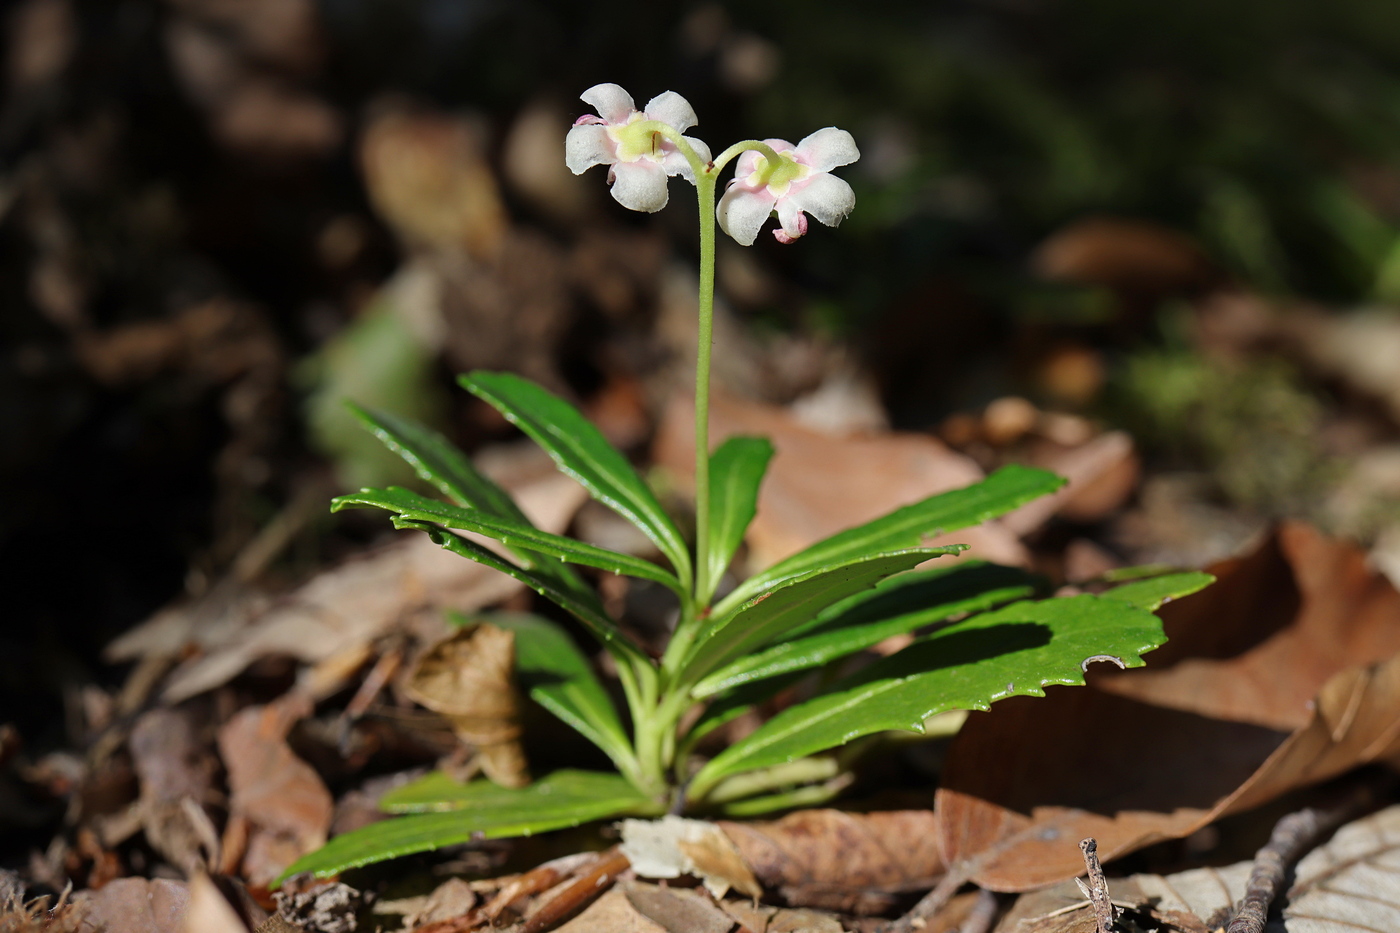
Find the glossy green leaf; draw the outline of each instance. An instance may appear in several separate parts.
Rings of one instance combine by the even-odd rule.
[[[419,477],[430,483],[457,505],[475,509],[495,517],[511,520],[533,527],[532,523],[506,491],[478,471],[468,458],[442,435],[413,421],[382,411],[347,402],[346,407],[372,434],[413,468]],[[513,548],[513,552],[526,567],[557,579],[567,588],[578,591],[586,588],[570,568],[556,560],[541,560],[537,554],[522,548]]]
[[[460,385],[490,404],[545,449],[563,472],[579,481],[591,494],[637,526],[667,557],[680,580],[689,580],[691,569],[689,551],[683,536],[634,468],[577,409],[534,383],[511,374],[476,371],[459,377]]]
[[[903,634],[957,615],[983,611],[1034,594],[1035,578],[1022,570],[977,562],[904,574],[886,581],[821,613],[814,626],[804,628],[801,635],[739,658],[698,682],[691,694],[700,699],[744,683],[824,665],[830,661],[871,646],[893,635]]]
[[[395,519],[396,527],[424,531],[439,546],[513,577],[577,617],[607,649],[633,663],[650,666],[651,661],[639,647],[623,633],[599,604],[595,595],[588,591],[576,591],[564,587],[554,578],[519,567],[482,546],[435,524],[404,519]]]
[[[364,489],[357,493],[339,496],[333,500],[332,511],[356,507],[376,507],[397,513],[403,521],[430,522],[447,527],[475,532],[500,541],[513,548],[521,548],[566,561],[661,583],[679,594],[682,589],[675,577],[659,566],[643,559],[601,548],[570,538],[541,531],[527,522],[503,517],[430,499],[399,486],[386,489]]]
[[[520,613],[495,613],[485,618],[492,624],[515,633],[516,662],[520,685],[530,697],[603,750],[624,773],[635,772],[637,764],[631,745],[616,708],[588,661],[566,632],[556,624],[538,616]]]
[[[1192,594],[1214,582],[1215,577],[1207,573],[1196,571],[1173,573],[1139,580],[1109,589],[1098,595],[1106,598],[1122,601],[1153,612],[1167,602]]]
[[[690,650],[684,665],[686,676],[699,678],[752,650],[763,647],[796,627],[806,623],[827,607],[874,585],[879,581],[935,557],[959,553],[965,545],[953,545],[939,548],[920,548],[870,556],[839,566],[815,570],[796,578],[787,580],[750,599],[730,615],[716,618],[701,630]]]
[[[363,407],[347,401],[346,406],[384,445],[404,459],[422,479],[428,482],[459,506],[476,509],[489,514],[528,522],[527,518],[507,492],[477,470],[468,457],[440,434],[417,423],[380,410]]]
[[[1042,470],[1012,465],[1001,468],[977,484],[940,494],[899,509],[863,525],[848,529],[817,543],[746,580],[715,607],[716,614],[724,615],[740,604],[784,581],[833,564],[843,564],[874,554],[918,546],[930,537],[977,524],[1008,512],[1063,485],[1064,479]]]
[[[806,672],[797,672],[792,674],[778,676],[759,681],[751,681],[730,689],[711,699],[699,717],[690,727],[678,745],[677,759],[684,761],[704,736],[748,711],[758,704],[769,699],[806,676]]]
[[[432,775],[396,792],[412,800],[411,789],[450,798],[450,805],[424,805],[415,809],[447,811],[422,813],[380,821],[336,837],[320,849],[297,860],[278,880],[305,871],[323,877],[362,865],[481,838],[505,838],[576,826],[588,821],[623,815],[656,815],[663,807],[644,797],[619,775],[560,770],[523,789],[505,789],[484,780],[461,785],[442,775]]]
[[[887,730],[922,731],[925,719],[950,709],[985,709],[994,701],[1016,695],[1042,695],[1047,684],[1083,684],[1088,661],[1113,657],[1129,668],[1142,665],[1141,655],[1166,641],[1159,618],[1124,601],[1084,595],[1074,597],[1020,602],[950,625],[835,684],[815,698],[784,711],[707,763],[692,781],[691,793],[700,796],[724,776],[789,761],[843,744],[864,735]]]
[[[506,788],[485,779],[461,782],[440,771],[433,771],[414,781],[391,790],[379,799],[380,810],[390,813],[414,813],[474,810],[493,810],[535,807],[541,809],[562,808],[567,804],[595,802],[609,804],[651,803],[622,775],[616,773],[563,769],[552,773],[525,788]]]
[[[710,460],[710,481],[708,553],[700,558],[705,560],[711,592],[698,594],[702,600],[707,601],[732,560],[756,511],[759,488],[774,450],[772,445],[766,438],[744,437],[731,437],[713,453]]]

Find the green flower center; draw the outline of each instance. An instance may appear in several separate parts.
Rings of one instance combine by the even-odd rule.
[[[641,112],[634,112],[625,124],[608,126],[606,132],[616,144],[617,161],[630,163],[645,158],[658,163],[664,159],[666,153],[662,150],[660,134],[642,124],[649,122]]]
[[[771,163],[767,157],[761,154],[757,156],[754,170],[747,179],[747,184],[753,187],[767,187],[775,197],[784,197],[793,183],[804,180],[813,173],[810,166],[797,162],[793,150],[779,151],[776,163]]]

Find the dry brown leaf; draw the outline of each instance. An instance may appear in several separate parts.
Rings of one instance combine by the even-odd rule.
[[[1190,238],[1175,230],[1145,221],[1110,217],[1093,217],[1075,223],[1055,233],[1038,247],[1032,259],[1033,268],[1041,277],[1051,280],[1103,286],[1136,292],[1169,293],[1197,290],[1214,282],[1219,275],[1213,264]]]
[[[506,787],[523,787],[531,780],[520,739],[521,698],[513,678],[515,663],[514,633],[485,623],[465,628],[429,649],[420,657],[404,684],[404,693],[412,700],[449,718],[459,738],[476,749],[477,759],[488,778]]]
[[[309,700],[292,692],[270,705],[244,708],[219,730],[218,746],[227,771],[230,794],[230,820],[223,845],[228,852],[243,850],[241,875],[253,885],[266,885],[293,861],[325,843],[334,808],[332,797],[315,770],[295,755],[285,741],[292,726],[312,710]],[[242,830],[248,833],[246,846],[237,845],[231,837]]]
[[[1326,933],[1336,931],[1400,930],[1400,807],[1393,806],[1343,826],[1330,839],[1304,856],[1295,867],[1291,885],[1280,905],[1280,916],[1266,927],[1267,933]],[[1167,876],[1140,874],[1109,881],[1111,894],[1117,901],[1143,905],[1159,918],[1172,920],[1185,930],[1217,931],[1242,898],[1255,863],[1246,861],[1227,866],[1192,869]],[[1023,897],[997,927],[998,933],[1078,933],[1094,929],[1089,910],[1057,912],[1085,901],[1070,883]]]
[[[1248,809],[1298,787],[1328,779],[1362,764],[1400,755],[1400,598],[1384,579],[1367,568],[1356,549],[1297,525],[1285,527],[1253,555],[1212,569],[1221,579],[1216,586],[1162,610],[1171,642],[1147,658],[1143,692],[1161,706],[1134,699],[1135,677],[1113,672],[1106,688],[1051,689],[1045,698],[1014,698],[970,717],[952,747],[936,805],[944,856],[984,887],[1005,891],[1025,890],[1079,875],[1083,864],[1073,842],[1094,835],[1105,860],[1159,840],[1184,836],[1223,815]],[[1311,709],[1288,682],[1296,678],[1317,692]],[[1280,727],[1300,721],[1291,734]],[[1210,679],[1199,671],[1209,661]]]
[[[182,928],[183,933],[249,933],[249,928],[207,875],[197,873],[189,882],[189,901]]]
[[[777,891],[790,906],[817,906],[856,913],[880,913],[892,905],[899,893],[929,888],[945,870],[937,838],[935,815],[929,811],[895,811],[860,814],[831,809],[819,809],[796,812],[773,822],[720,822],[761,885]]]
[[[978,482],[983,474],[973,461],[930,436],[907,433],[847,435],[826,434],[801,425],[788,410],[716,393],[710,407],[711,433],[715,444],[735,435],[767,436],[777,450],[760,491],[757,514],[747,534],[750,567],[766,567],[818,540],[934,494]],[[652,454],[656,463],[683,477],[693,476],[694,440],[692,402],[679,397],[666,409]],[[1006,564],[1024,565],[1029,559],[1015,535],[994,521],[933,540],[937,543],[959,542],[971,544],[973,556]]]
[[[555,933],[668,933],[665,928],[641,914],[632,904],[625,893],[619,888],[614,888],[604,894],[575,918],[556,928]]]
[[[126,878],[114,881],[97,890],[82,891],[72,897],[75,933],[185,933],[184,920],[188,907],[190,895],[185,883],[161,879]]]
[[[700,878],[715,897],[723,897],[731,887],[755,899],[761,896],[762,889],[734,844],[718,824],[668,815],[658,820],[625,820],[620,824],[623,841],[620,847],[639,876],[651,878],[677,878],[687,873]]]
[[[371,200],[379,214],[411,245],[462,250],[481,259],[495,255],[509,222],[493,172],[485,157],[482,132],[464,118],[383,107],[364,130],[359,149],[360,162]]]
[[[147,842],[168,860],[189,875],[204,863],[207,825],[196,825],[197,815],[192,815],[189,807],[201,807],[209,800],[217,762],[208,744],[199,735],[194,716],[188,710],[156,709],[143,714],[133,728],[128,744],[140,785],[139,809]]]
[[[177,655],[193,647],[200,655],[177,667],[168,680],[161,697],[171,704],[224,684],[257,659],[271,655],[289,656],[310,665],[359,649],[399,626],[431,641],[449,634],[441,613],[448,608],[470,613],[522,591],[523,584],[440,548],[424,535],[414,535],[324,572],[283,598],[216,588],[196,603],[168,608],[113,642],[106,650],[108,660],[122,661],[159,655]],[[536,449],[533,455],[500,461],[508,472],[486,467],[491,458],[483,457],[483,468],[512,492],[528,517],[543,530],[560,534],[588,495],[579,484],[557,472],[546,454]]]
[[[728,933],[735,925],[734,918],[696,890],[672,889],[635,882],[623,885],[623,891],[632,906],[644,916],[663,927],[670,933]]]

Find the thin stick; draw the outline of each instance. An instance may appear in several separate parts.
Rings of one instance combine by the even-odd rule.
[[[1375,805],[1379,793],[1373,783],[1366,782],[1343,793],[1339,799],[1319,806],[1306,808],[1283,817],[1276,825],[1267,844],[1258,851],[1245,893],[1225,933],[1263,933],[1271,904],[1283,893],[1290,867],[1317,843],[1323,835]]]
[[[958,933],[988,933],[995,921],[999,905],[995,894],[991,891],[983,889],[979,893],[976,901],[960,926]]]
[[[630,868],[630,862],[617,846],[603,854],[593,866],[556,894],[528,918],[519,933],[540,933],[553,927],[586,906],[610,887],[620,873]]]
[[[1081,890],[1090,901],[1095,917],[1099,933],[1112,933],[1117,915],[1109,893],[1108,885],[1097,855],[1097,842],[1092,836],[1079,843],[1085,861],[1088,880],[1088,885],[1075,879]]]
[[[914,933],[924,928],[927,924],[928,920],[944,908],[956,893],[968,879],[968,871],[964,870],[950,870],[930,892],[926,895],[907,913],[885,927],[882,933]]]

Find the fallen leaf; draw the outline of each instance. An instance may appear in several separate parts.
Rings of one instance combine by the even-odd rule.
[[[188,905],[182,927],[183,933],[249,933],[249,928],[207,875],[197,874],[190,880]]]
[[[1393,806],[1344,825],[1330,839],[1305,855],[1294,868],[1291,883],[1267,929],[1268,933],[1317,933],[1334,930],[1400,930],[1400,806]],[[1116,901],[1139,905],[1158,919],[1173,922],[1179,928],[1203,932],[1221,929],[1242,898],[1255,863],[1245,861],[1226,866],[1197,868],[1169,875],[1135,874],[1123,879],[1109,879],[1110,892]],[[996,928],[997,933],[1085,933],[1094,929],[1090,910],[1064,910],[1086,901],[1068,882],[1021,898]]]
[[[936,801],[944,858],[985,888],[1016,892],[1077,876],[1083,863],[1073,842],[1094,835],[1104,861],[1154,842],[1184,836],[1224,815],[1255,807],[1290,790],[1325,780],[1365,763],[1393,758],[1400,750],[1400,600],[1383,577],[1366,568],[1356,549],[1301,526],[1286,526],[1253,555],[1211,569],[1221,581],[1198,595],[1167,605],[1162,612],[1171,639],[1166,649],[1148,656],[1144,693],[1154,704],[1133,698],[1135,675],[1112,673],[1076,690],[1050,690],[1044,699],[1014,698],[971,717],[953,743]],[[1296,676],[1317,693],[1310,707],[1287,682]],[[1214,665],[1210,680],[1199,675],[1204,662]]]
[[[104,652],[109,661],[124,661],[159,655],[178,655],[192,647],[200,655],[174,669],[161,696],[171,704],[227,683],[257,659],[272,655],[288,656],[313,665],[368,644],[398,626],[410,630],[429,642],[450,633],[441,616],[445,608],[469,613],[505,599],[524,589],[518,582],[444,550],[418,533],[320,574],[285,597],[215,588],[204,601],[168,608],[111,643]],[[588,495],[576,482],[558,473],[546,454],[537,450],[528,457],[497,458],[497,468],[482,468],[513,494],[528,517],[542,530],[560,534]]]
[[[316,885],[308,890],[294,891],[279,890],[275,895],[278,916],[295,929],[316,931],[316,933],[354,933],[358,927],[357,913],[364,906],[366,898],[361,892],[341,882]]]
[[[729,836],[715,823],[669,815],[657,820],[623,820],[620,825],[623,841],[621,847],[637,874],[649,878],[677,878],[688,873],[700,878],[715,897],[723,897],[731,887],[755,899],[761,896],[762,889]]]
[[[663,927],[670,933],[728,933],[735,925],[735,919],[701,894],[692,890],[663,888],[653,885],[635,882],[623,885],[624,893],[631,904],[639,913]]]
[[[1146,221],[1109,217],[1091,217],[1072,224],[1058,231],[1038,246],[1031,260],[1035,272],[1044,279],[1090,285],[1100,285],[1127,291],[1167,294],[1198,290],[1218,280],[1219,272],[1195,243],[1179,231]]]
[[[946,871],[937,838],[935,814],[924,810],[854,813],[831,809],[802,810],[771,822],[719,822],[761,885],[777,891],[786,903],[796,906],[817,906],[857,913],[881,913],[894,903],[899,894],[928,888]]]
[[[285,741],[292,726],[311,711],[310,701],[294,692],[273,703],[243,709],[219,730],[218,746],[227,771],[230,794],[230,823],[225,832],[225,849],[231,848],[229,837],[238,822],[246,823],[249,836],[241,861],[242,875],[253,885],[267,885],[295,860],[325,843],[334,808],[332,797],[315,770],[295,755]]]
[[[191,897],[185,883],[161,879],[126,878],[113,881],[100,889],[77,892],[72,899],[76,933],[185,933],[184,921]]]
[[[931,436],[909,433],[830,435],[804,426],[785,408],[746,401],[716,391],[710,406],[711,438],[716,445],[732,435],[768,436],[776,451],[760,491],[757,513],[747,535],[750,567],[766,567],[816,541],[931,495],[978,482],[984,474],[970,458],[955,452]],[[653,449],[653,461],[689,481],[694,469],[694,435],[692,401],[678,397],[667,407]],[[929,540],[931,545],[955,542],[970,543],[975,556],[1004,564],[1025,565],[1029,558],[1014,534],[994,521]]]
[[[403,926],[410,927],[446,920],[466,914],[477,904],[478,896],[468,883],[459,878],[451,878],[433,890],[425,899],[421,907],[411,914],[404,917]]]
[[[483,771],[493,781],[506,787],[523,787],[531,781],[520,740],[521,697],[514,681],[515,660],[514,633],[483,622],[463,629],[429,649],[419,660],[403,686],[408,698],[450,719],[458,736],[475,749]]]
[[[199,736],[194,716],[189,711],[163,708],[145,712],[133,727],[128,745],[140,784],[139,811],[147,842],[168,860],[189,875],[204,864],[207,846],[208,817],[199,826],[189,807],[202,807],[210,798],[217,761],[208,742]]]
[[[575,918],[556,928],[555,933],[668,933],[665,928],[641,914],[632,904],[625,893],[620,888],[614,888],[604,894]]]

